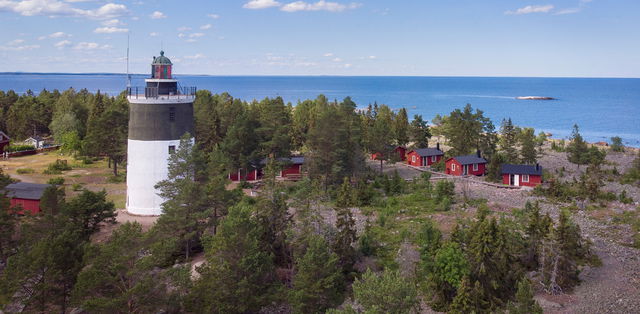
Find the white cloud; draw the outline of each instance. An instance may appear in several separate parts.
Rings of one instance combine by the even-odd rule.
[[[151,32],[149,35],[149,36],[154,37],[158,36],[160,34],[156,32]]]
[[[54,32],[47,37],[52,38],[56,38],[69,37],[72,35],[62,32]]]
[[[10,41],[4,46],[0,46],[0,51],[19,51],[30,50],[40,48],[40,46],[38,45],[21,45],[26,42],[22,39],[16,39],[11,41]]]
[[[95,19],[104,19],[113,18],[127,14],[128,10],[126,6],[121,4],[109,3],[105,4],[97,9],[93,10],[78,9],[66,2],[55,0],[26,0],[20,1],[4,0],[0,0],[0,11],[11,11],[24,16],[35,16],[39,15],[53,17],[69,16],[74,17],[83,17]]]
[[[351,68],[353,65],[348,63],[346,64],[344,64],[343,67],[349,69],[347,68]]]
[[[214,19],[218,19],[220,16],[217,14],[207,14],[207,17]]]
[[[325,57],[330,57],[334,56],[334,54],[329,52],[322,55]]]
[[[153,19],[162,19],[168,17],[165,14],[159,11],[155,11],[149,16]]]
[[[92,42],[80,42],[73,47],[73,49],[80,50],[88,50],[105,49],[109,49],[113,47],[110,45],[104,45],[100,46],[98,43]]]
[[[196,39],[190,38],[191,39],[187,39],[186,42],[192,43],[198,41]]]
[[[572,14],[580,12],[583,9],[579,7],[575,7],[577,8],[573,8],[563,9],[558,11],[553,14],[555,15],[559,15]]]
[[[55,47],[59,49],[63,49],[63,48],[72,44],[71,41],[67,40],[63,40],[54,44],[54,48]]]
[[[183,33],[179,33],[178,36],[180,38],[186,37],[187,36]]]
[[[274,0],[251,0],[243,5],[243,8],[248,9],[262,9],[281,6],[281,3]]]
[[[21,39],[16,39],[14,40],[13,40],[7,43],[7,45],[13,46],[21,44],[25,42],[25,40]]]
[[[190,56],[184,56],[184,59],[194,60],[206,58],[204,57],[206,56],[200,53],[197,53],[197,54]]]
[[[110,27],[102,27],[100,28],[96,28],[94,31],[94,33],[108,34],[117,33],[124,33],[128,32],[128,29],[124,28]]]
[[[334,62],[340,62],[344,61],[340,58],[337,57],[331,60]]]
[[[200,26],[201,31],[202,30],[206,30],[212,28],[212,25],[210,24],[207,24]]]
[[[102,22],[101,24],[104,26],[111,27],[119,26],[120,25],[125,25],[120,20],[116,19],[110,19],[112,20],[107,20]]]
[[[205,35],[204,33],[193,33],[188,36],[190,38],[197,38],[201,37]]]
[[[506,11],[505,14],[510,15],[518,15],[536,13],[548,13],[552,10],[554,9],[554,5],[531,5],[520,8],[515,11]]]
[[[177,30],[181,32],[188,31],[192,29],[191,27],[183,26],[181,28],[180,26]]]
[[[359,3],[342,4],[340,3],[321,0],[314,3],[309,3],[302,1],[297,1],[284,5],[280,10],[287,12],[310,11],[322,11],[337,12],[341,12],[348,9],[354,9],[359,7],[362,5]]]
[[[372,60],[377,59],[377,57],[373,55],[370,55],[369,57],[368,55],[368,59]]]

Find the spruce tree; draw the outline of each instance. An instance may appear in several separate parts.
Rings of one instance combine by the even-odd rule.
[[[313,234],[307,237],[307,249],[303,256],[296,256],[295,268],[296,272],[293,279],[292,288],[289,293],[289,300],[295,313],[313,313],[324,312],[325,310],[338,304],[341,298],[344,287],[344,278],[340,269],[338,256],[332,252],[325,239],[321,236]]]
[[[394,131],[396,143],[397,145],[404,146],[409,142],[409,130],[410,126],[409,124],[407,112],[405,108],[401,108],[398,112],[395,117],[394,124]]]
[[[341,265],[345,273],[351,272],[356,259],[356,252],[353,245],[357,238],[356,234],[355,223],[351,210],[345,202],[340,202],[341,207],[336,207],[335,211],[337,216],[336,225],[337,233],[333,247],[336,254],[340,257]]]
[[[572,135],[570,139],[570,143],[568,144],[566,149],[567,153],[568,160],[573,163],[579,165],[588,163],[586,156],[588,152],[588,148],[587,144],[583,139],[579,132],[579,128],[577,124],[573,128]]]
[[[356,279],[353,285],[353,290],[354,298],[362,307],[365,313],[410,313],[418,310],[420,305],[418,300],[416,286],[412,281],[402,277],[399,271],[387,270],[378,275],[368,269],[363,275],[361,279]]]
[[[531,283],[528,278],[524,277],[518,283],[518,287],[515,298],[515,302],[509,303],[508,309],[510,314],[542,314],[543,310],[539,304],[534,299],[534,293],[531,286]]]
[[[537,161],[537,156],[538,152],[536,150],[535,136],[535,132],[533,128],[524,128],[521,132],[519,138],[521,149],[520,148],[521,161],[526,164],[535,164]]]
[[[518,163],[518,152],[517,148],[518,142],[518,133],[515,127],[512,122],[511,117],[504,121],[503,119],[500,132],[501,133],[500,144],[500,148],[503,153],[507,163]]]

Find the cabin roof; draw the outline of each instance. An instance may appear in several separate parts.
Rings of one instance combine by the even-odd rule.
[[[542,175],[542,167],[538,165],[532,165],[512,164],[503,164],[501,167],[501,174],[517,174],[538,175]]]
[[[423,157],[435,156],[439,156],[444,155],[444,152],[436,148],[421,148],[412,150],[414,152]]]
[[[448,159],[454,159],[460,163],[461,165],[478,164],[486,163],[487,162],[484,158],[478,157],[478,156],[474,154],[475,155],[456,156]]]
[[[45,189],[51,185],[45,184],[41,184],[22,182],[18,182],[7,185],[4,190],[9,198],[16,198],[32,200],[40,200],[43,194]]]

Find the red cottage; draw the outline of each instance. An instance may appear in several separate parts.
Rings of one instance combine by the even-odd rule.
[[[45,189],[50,186],[46,184],[38,184],[32,183],[18,182],[7,185],[5,189],[6,195],[10,200],[10,204],[11,208],[18,209],[17,214],[23,214],[27,213],[36,214],[40,212],[40,201]]]
[[[420,148],[422,149],[417,149],[410,151],[407,155],[407,164],[412,166],[421,167],[430,166],[435,163],[440,161],[443,158],[444,154],[439,148]]]
[[[406,153],[407,151],[405,147],[401,146],[390,146],[389,149],[391,151],[398,155],[399,160],[404,161],[405,161],[407,157]],[[378,158],[385,155],[379,152],[375,153],[371,154],[371,160],[379,160]]]
[[[503,184],[507,185],[518,186],[527,186],[534,187],[542,183],[542,167],[537,164],[535,165],[525,165],[503,164],[501,167],[501,171]]]
[[[468,175],[472,175],[481,176],[485,174],[485,170],[487,161],[478,154],[474,155],[459,156],[453,157],[446,160],[446,174],[458,176]]]
[[[262,170],[260,169],[255,168],[247,169],[242,169],[238,168],[236,172],[233,172],[228,174],[228,178],[232,181],[236,182],[237,181],[254,181],[258,180],[262,178]]]
[[[283,158],[279,160],[284,163],[284,165],[278,177],[279,178],[287,179],[292,180],[296,180],[301,179],[302,175],[302,167],[305,161],[304,156],[296,156],[289,158]]]
[[[0,153],[4,152],[4,147],[9,145],[10,141],[10,139],[4,132],[0,131]]]

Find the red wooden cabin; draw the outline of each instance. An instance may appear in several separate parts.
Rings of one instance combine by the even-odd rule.
[[[388,151],[393,151],[398,156],[399,160],[404,161],[406,160],[407,156],[407,150],[405,147],[401,146],[390,146]],[[371,154],[371,160],[379,160],[380,157],[383,157],[384,154],[379,152],[374,152],[376,153]]]
[[[279,158],[278,161],[282,166],[277,178],[292,180],[297,180],[301,178],[303,174],[302,169],[304,162],[304,156],[294,156],[289,158]],[[247,170],[243,169],[239,169],[235,172],[228,174],[228,178],[232,181],[255,181],[263,179],[263,169],[255,167]],[[267,165],[267,159],[265,159],[260,162],[261,167]]]
[[[501,165],[502,183],[506,185],[517,186],[527,186],[534,187],[542,183],[542,167],[537,164],[535,165],[524,165],[506,164]]]
[[[407,164],[418,167],[422,167],[429,166],[442,160],[444,153],[440,150],[439,145],[435,148],[423,148],[411,150],[407,155]]]
[[[18,214],[24,214],[28,213],[34,215],[40,212],[40,200],[46,188],[51,185],[45,184],[39,184],[22,182],[18,182],[7,185],[3,191],[6,192],[6,196],[10,199],[10,205],[12,209],[16,209]]]
[[[469,175],[481,176],[485,174],[486,165],[487,161],[483,158],[482,158],[479,153],[475,155],[458,156],[450,158],[446,160],[446,174],[458,176]]]

